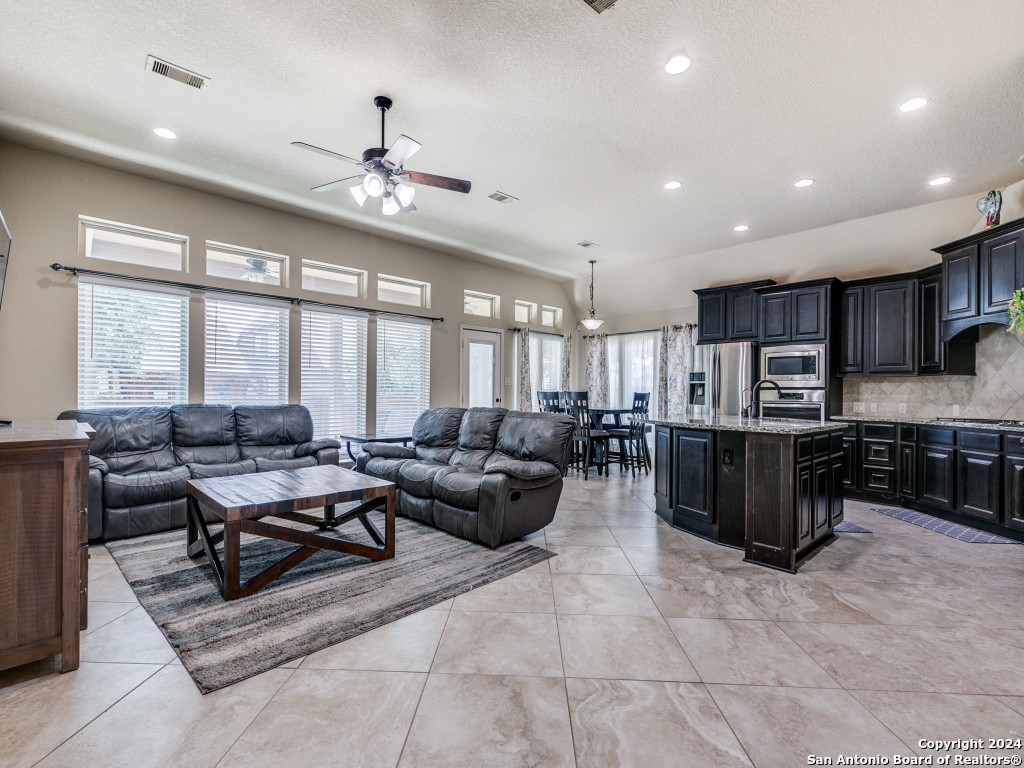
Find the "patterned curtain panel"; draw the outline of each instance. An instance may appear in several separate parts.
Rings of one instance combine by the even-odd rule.
[[[570,381],[572,353],[572,342],[573,338],[572,334],[568,334],[563,337],[563,352],[561,364],[561,388],[566,391],[571,389]]]
[[[607,353],[607,334],[595,334],[586,337],[587,347],[586,383],[589,393],[589,403],[591,407],[604,408],[609,407],[609,383]]]
[[[690,348],[694,345],[696,337],[696,324],[687,324],[682,326],[664,326],[662,331],[658,378],[658,413],[665,417],[671,414],[680,414],[685,411],[686,401],[686,384],[690,370],[691,361]]]
[[[532,396],[530,362],[530,348],[529,329],[523,328],[519,334],[517,364],[519,381],[518,390],[518,411],[532,411]]]

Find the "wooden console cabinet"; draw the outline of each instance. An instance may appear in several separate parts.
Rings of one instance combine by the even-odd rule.
[[[0,429],[0,670],[60,654],[62,672],[77,669],[79,662],[79,630],[84,627],[87,578],[87,518],[88,444],[94,433],[90,427],[73,421],[18,422]]]

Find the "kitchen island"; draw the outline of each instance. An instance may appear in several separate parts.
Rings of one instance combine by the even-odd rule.
[[[833,536],[833,527],[843,518],[843,423],[722,416],[712,417],[671,414],[666,418],[648,420],[654,425],[656,512],[675,527],[722,544],[744,549],[746,561],[795,573],[798,560]]]

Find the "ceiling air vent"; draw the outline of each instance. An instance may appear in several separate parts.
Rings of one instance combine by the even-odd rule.
[[[600,247],[596,243],[586,240],[584,240],[577,243],[578,246],[585,248],[589,248]]]
[[[618,0],[583,0],[584,3],[599,14],[613,6]]]
[[[209,78],[190,71],[150,55],[146,61],[146,69],[157,74],[167,77],[198,89],[202,88],[208,83]]]
[[[488,198],[504,204],[511,204],[518,201],[519,198],[497,190],[488,196]]]

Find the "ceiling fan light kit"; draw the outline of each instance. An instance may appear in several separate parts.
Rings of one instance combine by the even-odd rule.
[[[581,324],[588,330],[595,331],[603,324],[603,320],[597,319],[594,306],[594,265],[597,261],[592,259],[589,262],[591,266],[590,299],[590,307],[589,316],[581,320]]]
[[[363,167],[367,173],[314,187],[312,191],[320,192],[331,191],[350,179],[361,179],[349,189],[357,204],[361,208],[369,197],[382,198],[382,214],[412,213],[417,208],[413,203],[416,189],[409,184],[423,184],[468,194],[471,188],[471,182],[457,179],[405,170],[404,165],[423,145],[402,133],[389,149],[383,146],[385,139],[385,116],[393,103],[389,97],[376,96],[373,103],[381,113],[381,146],[364,150],[362,161],[302,142],[291,142],[295,146]]]

